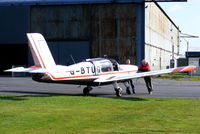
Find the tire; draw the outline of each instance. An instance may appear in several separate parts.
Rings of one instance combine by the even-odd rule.
[[[118,97],[122,97],[122,90],[123,89],[119,88],[114,90],[116,91],[116,96]]]

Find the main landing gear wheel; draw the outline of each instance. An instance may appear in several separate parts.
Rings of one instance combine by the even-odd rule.
[[[121,97],[122,95],[122,88],[116,88],[115,91],[116,91],[116,95],[117,97]]]
[[[89,92],[93,89],[90,87],[85,87],[83,90],[83,95],[85,96],[87,96],[91,93]]]

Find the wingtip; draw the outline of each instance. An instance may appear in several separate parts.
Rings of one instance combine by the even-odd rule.
[[[182,67],[179,67],[173,70],[173,72],[187,72],[196,70],[198,68],[195,66],[186,66]]]
[[[196,70],[198,68],[195,66],[188,66],[182,70],[181,71],[183,72],[187,72]]]

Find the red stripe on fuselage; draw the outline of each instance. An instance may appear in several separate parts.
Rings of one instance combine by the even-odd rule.
[[[33,69],[34,68],[39,68],[36,66],[31,66],[27,68]]]
[[[117,72],[110,73],[106,73],[97,75],[88,75],[78,76],[64,77],[57,77],[53,76],[51,73],[47,73],[55,80],[64,80],[68,79],[81,78],[85,78],[95,76],[101,76],[106,75],[119,74],[128,73],[133,72],[137,72],[137,70],[133,70],[131,71]]]

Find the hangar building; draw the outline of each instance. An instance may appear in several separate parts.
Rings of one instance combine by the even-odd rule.
[[[57,64],[63,64],[68,65],[74,63],[70,57],[73,57],[77,63],[78,62],[86,58],[93,57],[102,57],[106,55],[115,59],[122,63],[129,57],[134,64],[139,64],[142,59],[146,58],[149,62],[153,69],[163,69],[170,65],[170,59],[175,59],[178,54],[179,40],[179,29],[156,2],[144,2],[144,0],[63,0],[0,0],[0,15],[1,19],[0,24],[0,75],[2,75],[4,70],[10,68],[14,65],[23,65],[28,66],[33,64],[32,58],[29,51],[27,43],[26,33],[31,32],[41,32],[47,41]]]
[[[176,66],[179,53],[179,49],[180,37],[179,35],[181,31],[179,29],[175,24],[170,18],[157,3],[153,3],[151,2],[149,3],[145,3],[145,47],[144,52],[145,50],[145,56],[144,56],[150,64],[154,70],[165,69],[171,66],[172,67]]]

